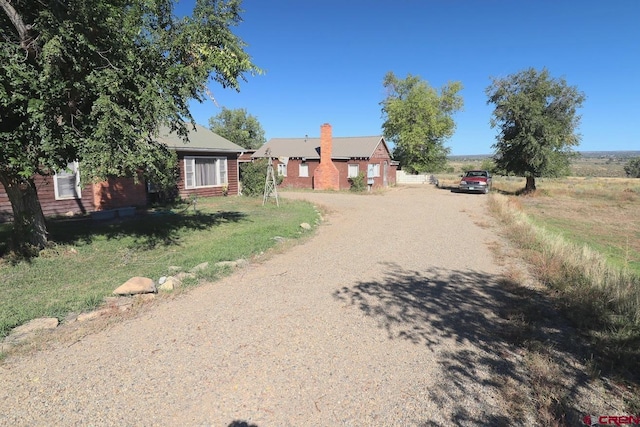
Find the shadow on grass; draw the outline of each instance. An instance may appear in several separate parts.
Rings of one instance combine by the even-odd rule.
[[[485,413],[481,419],[465,406],[476,399],[474,406],[483,407],[483,397],[478,390],[500,389],[506,381],[526,389],[530,381],[524,370],[517,349],[535,340],[556,351],[570,353],[576,349],[567,342],[571,333],[561,329],[545,328],[544,336],[536,337],[542,329],[538,323],[552,318],[553,306],[544,295],[490,275],[474,271],[449,271],[433,268],[422,271],[408,271],[389,263],[386,275],[378,281],[362,282],[352,287],[345,287],[333,293],[335,298],[355,306],[377,321],[379,326],[391,340],[405,340],[434,351],[441,369],[443,387],[429,391],[430,400],[443,405],[456,402],[450,421],[456,425],[469,424],[513,425],[515,413],[506,409],[497,414]],[[555,390],[561,390],[562,402],[575,402],[579,387],[588,381],[588,375],[566,362],[560,366],[561,372],[554,378],[548,378]],[[570,423],[578,423],[583,414],[576,408],[566,405],[556,409],[554,416]],[[441,343],[452,340],[458,345],[449,345],[450,350],[442,351]],[[420,425],[435,426],[440,425],[432,421]]]
[[[100,222],[89,219],[73,220],[56,220],[49,222],[50,239],[59,244],[66,244],[91,243],[96,236],[104,236],[108,239],[119,239],[131,236],[134,240],[132,247],[139,249],[152,249],[158,246],[165,246],[176,245],[180,243],[183,231],[191,230],[202,231],[230,222],[238,222],[246,220],[246,213],[230,211],[211,213],[173,213],[169,211],[164,211],[157,213],[141,215],[114,221]]]

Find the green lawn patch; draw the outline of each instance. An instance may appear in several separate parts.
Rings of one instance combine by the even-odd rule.
[[[169,275],[169,266],[178,266],[186,271],[203,262],[233,261],[241,258],[248,259],[277,244],[276,236],[288,239],[295,239],[305,235],[299,224],[306,222],[313,225],[318,217],[316,209],[308,202],[281,200],[279,208],[274,205],[262,206],[262,200],[256,198],[227,197],[221,198],[199,199],[197,213],[192,208],[157,210],[122,221],[103,223],[86,218],[50,220],[49,227],[51,246],[29,261],[12,262],[6,247],[0,246],[0,253],[4,252],[0,262],[0,338],[6,336],[11,329],[34,318],[46,316],[56,317],[61,320],[71,312],[81,312],[95,307],[118,286],[133,276],[145,276],[157,281],[159,277]],[[0,224],[0,242],[6,242],[10,232],[10,224]],[[200,273],[202,278],[213,279],[221,273],[212,267]]]

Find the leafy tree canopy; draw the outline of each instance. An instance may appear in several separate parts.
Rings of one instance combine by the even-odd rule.
[[[246,109],[228,109],[223,107],[221,112],[217,116],[209,118],[209,125],[211,130],[217,134],[247,149],[257,149],[266,142],[265,133],[257,118],[247,113]]]
[[[394,158],[400,161],[401,167],[410,173],[433,172],[442,170],[445,166],[450,149],[444,146],[445,141],[452,136],[455,130],[453,115],[463,107],[463,100],[459,93],[463,87],[460,82],[448,83],[438,91],[417,76],[407,75],[406,79],[399,79],[391,71],[384,76],[383,86],[387,89],[387,97],[381,102],[384,121],[383,126],[384,137],[394,144]]]
[[[624,167],[625,172],[628,177],[636,178],[640,178],[640,157],[636,157],[629,160]]]
[[[197,0],[191,16],[177,17],[173,9],[175,1],[169,0],[0,0],[0,179],[13,206],[15,238],[41,248],[46,243],[46,228],[32,177],[36,174],[47,175],[75,160],[80,161],[82,177],[99,177],[131,175],[142,168],[146,173],[164,175],[171,163],[170,152],[153,140],[161,123],[166,125],[186,137],[188,121],[193,121],[188,108],[190,99],[203,101],[208,94],[207,84],[212,80],[224,87],[238,89],[246,74],[260,72],[243,49],[245,45],[230,29],[241,22],[240,0]]]
[[[486,89],[488,103],[495,106],[490,123],[492,128],[498,128],[495,159],[497,169],[527,177],[526,191],[535,190],[535,178],[562,176],[569,173],[570,159],[575,154],[571,147],[579,144],[580,136],[575,133],[580,121],[577,111],[585,100],[585,95],[575,87],[569,86],[565,80],[552,78],[546,68],[540,71],[530,68],[503,78],[494,78],[491,85]]]

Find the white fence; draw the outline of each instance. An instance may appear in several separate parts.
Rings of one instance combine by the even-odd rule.
[[[396,174],[396,180],[397,184],[437,184],[437,179],[434,175],[430,174],[419,174],[415,175],[411,174],[408,174],[401,170],[398,170]]]

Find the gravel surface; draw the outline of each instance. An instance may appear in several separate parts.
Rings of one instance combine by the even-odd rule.
[[[485,216],[487,196],[455,193],[424,186],[394,188],[384,194],[365,195],[318,193],[285,193],[280,196],[307,199],[329,210],[316,236],[304,244],[247,267],[218,282],[201,286],[175,299],[155,304],[140,314],[88,335],[71,345],[67,343],[5,361],[0,367],[0,425],[124,425],[301,426],[417,426],[509,424],[510,415],[498,387],[507,380],[525,383],[517,359],[499,336],[502,321],[499,314],[507,300],[497,281],[502,268],[494,263],[489,246],[497,240]]]

